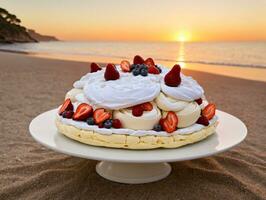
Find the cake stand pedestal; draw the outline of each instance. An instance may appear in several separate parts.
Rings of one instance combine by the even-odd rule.
[[[34,118],[30,124],[29,128],[31,136],[38,142],[50,149],[66,154],[78,157],[100,161],[96,166],[96,170],[98,174],[106,179],[120,183],[135,184],[154,182],[162,179],[168,176],[171,171],[171,166],[167,162],[171,162],[188,160],[210,156],[219,153],[223,152],[235,146],[245,139],[247,133],[247,129],[244,123],[237,118],[227,113],[217,110],[217,114],[219,119],[219,124],[216,130],[216,133],[204,140],[196,143],[179,148],[173,149],[136,150],[117,149],[92,146],[80,143],[70,139],[57,132],[55,124],[55,118],[57,110],[54,109],[43,113]]]

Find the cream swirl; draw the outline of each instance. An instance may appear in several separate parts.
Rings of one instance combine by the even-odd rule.
[[[100,76],[98,74],[94,76],[90,75],[85,81],[86,81],[83,89],[85,97],[95,106],[113,110],[116,110],[129,107],[146,102],[152,101],[157,97],[160,92],[160,76],[150,75],[146,77],[140,76],[134,76],[130,73],[120,73],[120,78],[116,80],[112,81],[105,81],[103,74]]]
[[[165,94],[161,92],[158,97],[157,97],[155,101],[158,107],[164,111],[179,111],[184,109],[189,103],[190,102],[183,101],[179,101],[170,97],[166,96]]]
[[[113,116],[115,119],[119,119],[122,123],[123,127],[126,128],[136,130],[149,130],[153,129],[154,125],[158,123],[161,117],[161,113],[160,111],[154,103],[153,104],[153,109],[150,111],[144,111],[143,115],[138,117],[133,116],[132,114],[132,110],[130,109],[123,109],[114,111]]]
[[[204,91],[200,85],[191,77],[186,76],[182,74],[181,75],[181,84],[177,87],[171,87],[166,85],[163,79],[161,82],[161,88],[164,93],[169,96],[177,100],[190,101],[191,101],[195,100],[203,96]]]

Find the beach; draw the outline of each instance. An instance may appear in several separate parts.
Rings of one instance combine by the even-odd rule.
[[[28,128],[30,121],[36,116],[41,113],[54,108],[61,104],[67,91],[72,88],[73,82],[89,71],[89,63],[85,62],[57,60],[53,59],[34,57],[30,55],[5,52],[0,52],[0,107],[2,115],[0,121],[0,199],[143,199],[266,199],[266,150],[265,146],[266,136],[266,117],[265,113],[266,105],[266,83],[263,78],[258,81],[220,75],[198,71],[188,70],[194,66],[187,63],[188,68],[183,68],[183,73],[196,79],[203,87],[210,102],[215,102],[219,109],[239,117],[248,127],[248,136],[240,145],[226,152],[210,157],[188,161],[171,163],[173,170],[169,177],[161,181],[143,185],[127,185],[110,182],[97,175],[95,171],[95,165],[97,161],[83,159],[60,154],[46,148],[37,143],[31,138]]]

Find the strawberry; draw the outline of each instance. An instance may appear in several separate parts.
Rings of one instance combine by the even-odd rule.
[[[103,122],[99,123],[98,126],[99,128],[103,128],[104,126]]]
[[[168,112],[166,117],[165,118],[160,120],[160,125],[162,126],[163,130],[167,132],[167,133],[171,133],[176,130],[178,122],[178,118],[176,114],[172,111]]]
[[[121,61],[120,65],[123,72],[130,72],[130,65],[129,61],[125,60]]]
[[[92,62],[90,68],[91,66],[91,73],[97,72],[98,71],[103,69],[97,64],[93,62],[93,64]]]
[[[106,68],[104,76],[106,81],[111,80],[115,80],[119,79],[120,75],[116,68],[114,64],[108,64],[106,67]]]
[[[201,125],[208,126],[209,124],[209,120],[204,116],[200,116],[196,123],[199,124],[203,124]]]
[[[144,60],[141,56],[137,55],[134,57],[133,64],[135,65],[139,64],[143,64],[144,62]]]
[[[180,72],[181,70],[180,66],[176,64],[177,65],[174,65],[172,69],[166,74],[164,80],[166,85],[172,87],[177,87],[181,82]]]
[[[122,124],[120,120],[118,119],[113,119],[112,126],[115,128],[122,128]]]
[[[148,102],[141,104],[143,110],[146,111],[151,111],[153,109],[153,105],[149,102]]]
[[[137,106],[133,106],[132,111],[132,115],[137,117],[142,116],[144,110],[143,109],[141,105],[135,105]]]
[[[64,111],[62,114],[62,117],[65,118],[71,119],[74,113],[73,111],[69,110],[68,111]]]
[[[58,112],[59,115],[63,115],[61,114],[65,111],[73,111],[73,105],[69,97],[68,99],[66,99],[60,108]]]
[[[216,108],[215,104],[211,103],[209,104],[203,109],[202,114],[204,116],[209,120],[212,119],[215,114]]]
[[[93,111],[92,105],[91,107],[90,105],[85,103],[81,103],[77,108],[72,118],[73,118],[73,120],[79,121],[83,121],[85,120],[92,115]]]
[[[197,99],[195,100],[198,105],[201,105],[202,103],[202,98]]]
[[[103,108],[99,108],[95,110],[93,116],[94,120],[96,124],[99,124],[105,121],[106,120],[111,118],[111,113],[110,113],[104,110],[106,109]]]
[[[154,66],[152,66],[148,68],[148,73],[153,74],[160,74],[160,73],[159,69]]]
[[[147,58],[144,63],[145,64],[149,67],[155,66],[154,60],[151,58]]]

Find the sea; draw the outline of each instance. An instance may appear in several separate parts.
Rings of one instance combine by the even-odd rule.
[[[262,68],[266,68],[266,42],[202,42],[118,42],[80,41],[48,41],[50,42],[29,43],[7,44],[0,44],[0,50],[30,53],[42,57],[48,57],[62,59],[83,61],[106,62],[112,62],[117,63],[124,59],[132,60],[133,57],[138,54],[144,57],[144,58],[151,57],[158,63],[189,63],[210,65],[231,66],[243,67]]]

